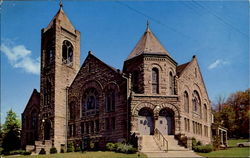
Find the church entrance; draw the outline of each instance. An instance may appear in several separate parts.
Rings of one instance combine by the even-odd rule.
[[[174,133],[174,113],[171,109],[167,108],[162,109],[159,113],[159,116],[157,122],[157,127],[162,134],[167,135],[173,135]]]
[[[50,135],[51,127],[51,123],[48,121],[46,121],[44,127],[44,140],[50,140]]]
[[[147,108],[143,108],[139,111],[138,122],[138,128],[141,135],[153,135],[154,131],[154,126],[153,111],[151,109]]]

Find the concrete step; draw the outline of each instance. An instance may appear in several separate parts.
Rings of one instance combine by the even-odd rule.
[[[168,150],[173,151],[188,151],[188,149],[184,147],[179,145],[178,142],[179,141],[175,139],[173,135],[165,135],[163,136],[167,139],[168,143]]]
[[[159,147],[157,145],[152,135],[143,135],[142,138],[142,150],[140,151],[145,152],[164,152],[162,151],[161,151]]]

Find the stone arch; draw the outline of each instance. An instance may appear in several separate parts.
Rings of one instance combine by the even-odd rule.
[[[162,71],[163,71],[163,69],[158,63],[154,63],[150,65],[152,66],[149,67],[149,70],[153,70],[151,69],[156,68]]]
[[[118,84],[116,82],[112,81],[109,82],[105,85],[103,89],[105,90],[110,87],[115,88],[113,89],[117,90],[117,92],[120,92],[120,88]]]
[[[138,116],[138,114],[140,110],[140,109],[144,108],[148,108],[152,110],[154,112],[155,105],[151,104],[153,103],[146,102],[142,102],[142,103],[137,104],[132,111],[132,116]]]
[[[174,114],[175,112],[175,117],[180,117],[180,113],[179,110],[175,105],[167,103],[162,103],[164,104],[159,105],[155,108],[154,109],[154,114],[155,116],[159,116],[160,109],[161,110],[165,108],[168,108],[172,110],[173,110]]]

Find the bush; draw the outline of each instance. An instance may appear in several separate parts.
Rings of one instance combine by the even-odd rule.
[[[113,143],[107,143],[106,145],[106,149],[110,151],[115,151],[117,147],[117,145]]]
[[[57,153],[57,149],[55,147],[51,147],[53,148],[50,148],[50,154],[54,154]]]
[[[27,151],[23,152],[23,155],[31,155],[31,152],[30,151]]]
[[[116,152],[125,153],[130,154],[138,152],[137,151],[137,149],[135,148],[133,148],[133,146],[129,144],[120,143],[116,143],[117,148],[116,146]]]
[[[22,154],[26,151],[22,150],[12,150],[14,151],[10,151],[9,155],[15,155]]]
[[[60,153],[64,153],[65,152],[64,149],[61,148]]]
[[[213,149],[212,145],[197,145],[199,146],[195,146],[194,149],[195,152],[206,153],[208,153],[212,151]]]
[[[68,144],[67,151],[68,152],[74,152],[75,149],[74,146],[73,142],[71,142]]]
[[[1,156],[3,152],[3,148],[1,147],[0,147],[0,154]]]
[[[81,149],[78,145],[75,149],[75,152],[77,152],[81,151]]]
[[[194,147],[197,146],[197,142],[195,138],[193,136],[192,141],[192,148],[194,151]]]
[[[89,145],[90,149],[91,150],[95,150],[95,143],[91,141]]]
[[[42,148],[39,153],[41,155],[47,154],[46,153],[46,152],[44,148]]]
[[[197,143],[197,146],[201,146],[202,144],[201,140],[200,142],[199,140]]]

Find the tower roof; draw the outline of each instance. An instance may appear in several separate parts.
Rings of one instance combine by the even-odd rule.
[[[63,10],[62,5],[61,3],[60,6],[60,7],[58,11],[49,24],[47,28],[48,29],[54,26],[52,25],[56,22],[60,23],[58,24],[60,25],[65,29],[69,31],[74,33],[75,32],[75,28],[74,27],[67,16]]]
[[[149,28],[149,24],[147,22],[147,26],[146,30],[143,35],[134,48],[128,57],[127,60],[135,57],[139,55],[144,54],[166,55],[170,56],[169,52],[162,46],[160,42]]]

